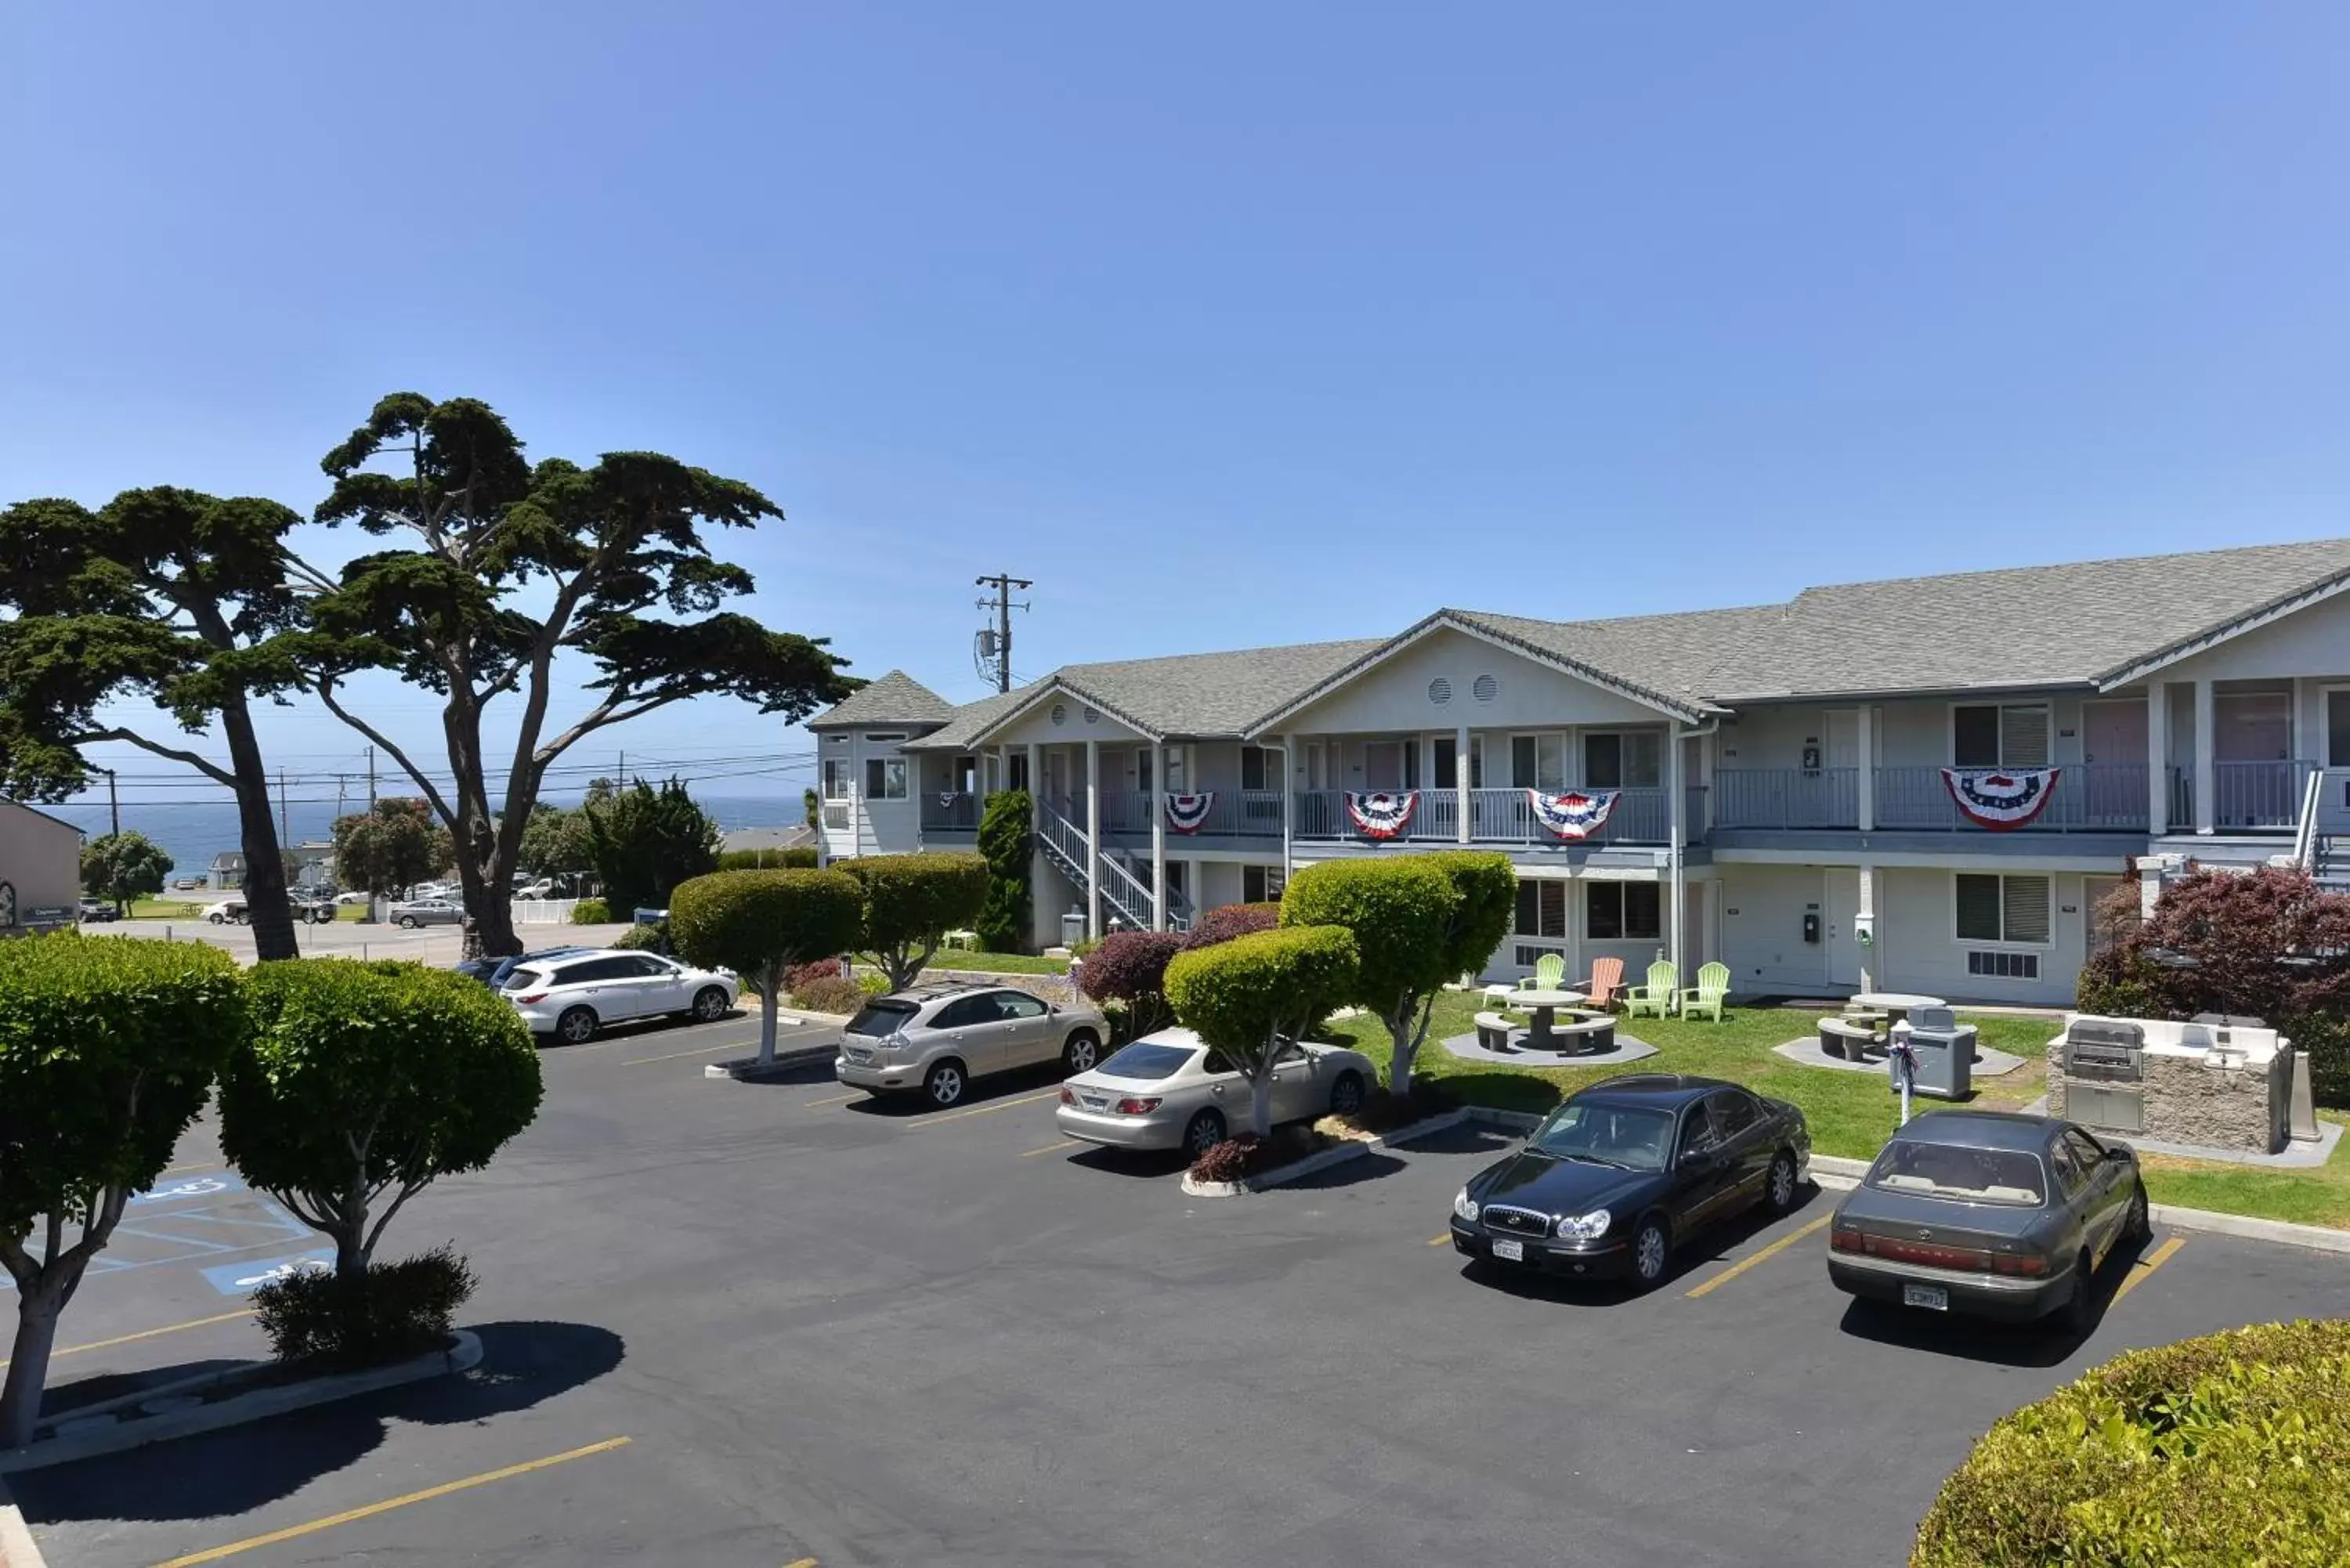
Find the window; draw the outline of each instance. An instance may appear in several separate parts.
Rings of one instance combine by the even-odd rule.
[[[1284,880],[1281,867],[1249,865],[1242,867],[1243,902],[1253,903],[1279,901],[1284,888]]]
[[[1456,736],[1440,735],[1433,738],[1432,784],[1437,789],[1458,788],[1457,750]],[[1470,785],[1472,789],[1483,787],[1482,771],[1483,736],[1471,736],[1470,761]]]
[[[850,794],[850,765],[847,758],[826,758],[823,763],[823,795],[826,800],[847,800]]]
[[[1008,991],[996,993],[995,1001],[1002,1017],[1008,1021],[1024,1021],[1044,1016],[1046,1011],[1045,1004],[1040,1000],[1025,992]]]
[[[2106,1156],[2106,1150],[2085,1133],[2076,1128],[2067,1128],[2060,1136],[2061,1144],[2070,1150],[2084,1170],[2093,1169],[2104,1162]]]
[[[1006,760],[1006,791],[1024,791],[1030,788],[1027,754],[1024,750],[1013,751]]]
[[[929,1027],[941,1030],[954,1029],[999,1021],[1001,1014],[994,1002],[993,992],[956,999],[940,1009],[930,1020]]]
[[[2046,765],[2049,761],[2049,710],[2045,704],[1972,704],[1952,709],[1953,765],[1960,767],[2031,767]]]
[[[1656,940],[1661,937],[1661,888],[1656,882],[1586,882],[1586,935],[1593,940]]]
[[[2051,879],[2044,876],[1961,874],[1955,875],[1955,932],[1959,940],[2046,946],[2051,940]]]
[[[868,800],[902,800],[908,797],[908,766],[903,759],[868,758],[866,762],[865,793]]]
[[[1521,880],[1517,885],[1515,934],[1523,937],[1563,939],[1566,936],[1566,882],[1555,880]]]
[[[1656,732],[1593,732],[1584,736],[1584,784],[1593,788],[1655,788],[1662,783],[1662,736]]]
[[[873,732],[866,733],[865,738],[868,742],[879,743],[899,743],[907,739],[905,732]]]
[[[1565,788],[1565,765],[1563,738],[1554,734],[1513,736],[1512,742],[1513,785],[1555,792]]]
[[[2065,1197],[2069,1199],[2076,1195],[2085,1183],[2087,1173],[2066,1143],[2060,1139],[2050,1150],[2050,1162],[2055,1171],[2058,1182]]]
[[[1136,766],[1137,786],[1139,792],[1147,794],[1152,792],[1154,787],[1152,777],[1153,753],[1149,748],[1138,748],[1136,752]]]
[[[1751,1096],[1737,1090],[1716,1091],[1709,1099],[1712,1117],[1721,1136],[1726,1139],[1737,1137],[1754,1126],[1760,1119],[1759,1108]]]
[[[1243,745],[1240,752],[1241,786],[1245,791],[1264,791],[1278,788],[1278,771],[1273,760],[1274,753],[1265,748]]]
[[[1690,1106],[1685,1116],[1679,1147],[1679,1153],[1683,1155],[1713,1149],[1720,1140],[1720,1135],[1710,1117],[1706,1102],[1700,1102]]]
[[[1968,954],[1968,971],[1970,976],[2010,979],[2034,980],[2039,979],[2039,954],[2027,952],[1971,950]]]

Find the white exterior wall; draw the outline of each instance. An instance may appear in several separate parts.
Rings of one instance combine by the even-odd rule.
[[[1450,732],[1464,722],[1476,732],[1499,729],[1555,730],[1568,725],[1654,724],[1661,721],[1659,711],[1555,670],[1493,643],[1440,628],[1377,667],[1281,722],[1281,728],[1295,734],[1334,733]],[[1492,701],[1480,703],[1473,695],[1479,676],[1492,676],[1495,688]],[[1440,677],[1451,689],[1449,702],[1432,701],[1430,686]]]
[[[876,732],[825,732],[818,740],[818,785],[821,792],[825,763],[845,759],[848,765],[848,795],[846,802],[827,797],[820,803],[819,831],[825,860],[879,854],[910,853],[920,849],[920,793],[923,784],[922,753],[903,752],[904,742],[916,738],[920,730],[883,728]],[[866,763],[870,759],[902,759],[908,765],[908,793],[902,800],[868,799],[866,794]],[[845,827],[830,823],[821,807],[847,805],[848,821]],[[899,738],[878,742],[870,737],[876,732]]]
[[[1913,699],[1873,703],[1878,766],[1943,766],[1952,763],[1952,708],[1962,705],[2043,703],[2050,708],[2052,763],[2076,763],[2082,758],[2082,695],[2024,692],[1987,693],[1965,698]],[[1801,767],[1805,745],[1818,745],[1823,763],[1828,763],[1830,712],[1856,713],[1860,703],[1783,704],[1743,711],[1716,741],[1718,765],[1725,768],[1783,769]],[[2134,691],[2116,694],[2116,701],[2141,694]]]
[[[2298,677],[2350,681],[2350,596],[2337,596],[2158,670],[2151,679],[2168,681],[2259,680]]]
[[[1731,970],[1733,989],[1742,992],[1825,992],[1829,985],[1828,870],[1818,866],[1739,865],[1720,867],[1723,960]],[[1803,940],[1802,917],[1815,905],[1821,924],[1821,940],[1812,944]]]

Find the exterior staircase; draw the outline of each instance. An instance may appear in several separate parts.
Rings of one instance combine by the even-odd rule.
[[[1037,844],[1045,859],[1071,883],[1082,901],[1091,896],[1087,867],[1090,836],[1053,803],[1037,802]],[[1100,894],[1105,918],[1128,929],[1153,929],[1154,900],[1149,885],[1119,859],[1106,851],[1098,857],[1102,883]],[[1171,893],[1168,901],[1168,925],[1170,929],[1187,929],[1195,912],[1188,900]]]
[[[2350,892],[2350,768],[2326,768],[2312,773],[2307,783],[2292,857],[2321,884],[2334,891]]]

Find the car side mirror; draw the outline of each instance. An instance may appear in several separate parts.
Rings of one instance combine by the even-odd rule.
[[[1677,1168],[1686,1169],[1703,1164],[1708,1158],[1708,1151],[1701,1149],[1689,1149],[1683,1151],[1677,1161]]]
[[[2133,1152],[2126,1145],[2116,1145],[2106,1146],[2105,1158],[2108,1161],[2126,1161],[2133,1158]]]

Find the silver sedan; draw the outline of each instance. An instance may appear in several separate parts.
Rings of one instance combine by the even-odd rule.
[[[1062,1134],[1074,1139],[1132,1149],[1181,1149],[1194,1157],[1247,1126],[1251,1114],[1251,1085],[1189,1029],[1165,1029],[1130,1043],[1092,1069],[1065,1081],[1055,1116]],[[1273,1119],[1275,1124],[1354,1110],[1377,1081],[1375,1064],[1358,1052],[1328,1045],[1293,1043],[1283,1047],[1273,1075]]]

